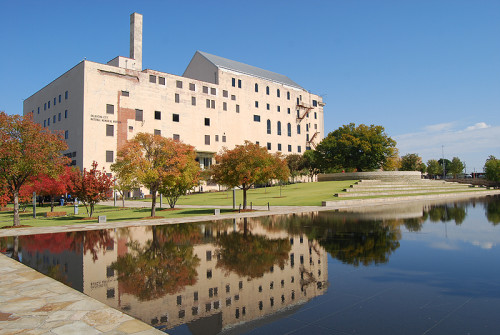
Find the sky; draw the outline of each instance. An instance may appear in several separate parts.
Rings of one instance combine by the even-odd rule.
[[[104,63],[119,55],[129,56],[129,15],[135,11],[143,15],[143,67],[174,74],[182,75],[196,49],[286,75],[311,92],[322,96],[325,103],[325,135],[347,123],[383,125],[388,136],[396,140],[400,155],[417,152],[423,160],[458,157],[465,162],[467,172],[481,171],[489,155],[500,156],[500,0],[328,0],[178,1],[110,1],[24,1],[0,0],[2,15],[0,34],[0,109],[10,114],[22,114],[22,101],[30,96],[84,59]]]

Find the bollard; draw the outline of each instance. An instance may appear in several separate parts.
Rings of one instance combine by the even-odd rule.
[[[220,215],[220,209],[214,209],[214,215]]]
[[[268,201],[268,211],[270,211],[270,205]]]
[[[233,209],[235,209],[236,200],[235,199],[235,190],[233,187]]]
[[[106,223],[106,216],[104,215],[100,216],[98,216],[98,223]]]
[[[74,200],[74,214],[77,215],[78,213],[78,200],[76,197]]]

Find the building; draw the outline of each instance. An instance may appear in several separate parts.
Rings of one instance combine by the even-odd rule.
[[[69,148],[64,154],[72,159],[72,165],[89,168],[94,160],[109,171],[119,149],[139,132],[146,132],[174,138],[194,146],[202,168],[209,166],[214,155],[224,147],[231,148],[248,140],[267,147],[270,152],[301,153],[315,146],[324,136],[323,100],[320,96],[310,93],[287,77],[279,74],[203,52],[197,51],[182,76],[142,68],[142,14],[132,13],[130,20],[130,58],[119,56],[104,64],[84,60],[25,100],[23,108],[24,115],[32,113],[34,121],[51,130],[62,132]]]

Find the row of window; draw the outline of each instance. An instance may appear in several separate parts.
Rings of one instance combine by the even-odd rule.
[[[52,101],[53,101],[53,106],[56,106],[57,104],[62,102],[62,97],[61,93],[58,97],[54,97]],[[44,103],[44,111],[51,108],[51,100],[47,101],[49,102]],[[67,100],[69,96],[69,95],[68,91],[65,91],[64,95],[64,99]],[[37,114],[40,114],[40,107],[37,107]],[[32,114],[34,114],[34,110],[32,110]]]
[[[205,145],[210,145],[211,143],[211,135],[205,135]],[[226,135],[222,135],[221,138],[222,142],[226,142],[227,140]],[[214,136],[215,142],[219,142],[219,135],[216,135]]]
[[[62,119],[62,113],[58,113],[57,115],[53,115],[52,119],[52,123],[54,124],[58,121],[59,123]],[[45,127],[50,126],[51,122],[51,117],[50,117],[45,120],[44,121],[43,126]],[[64,115],[65,120],[68,116],[68,110],[65,110]]]

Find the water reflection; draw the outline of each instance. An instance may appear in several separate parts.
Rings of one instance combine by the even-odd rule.
[[[483,214],[494,227],[500,222],[500,203],[497,198],[490,197],[482,201],[432,204],[426,203],[414,203],[403,206],[380,206],[345,212],[319,212],[199,223],[27,236],[0,240],[0,250],[20,259],[24,263],[109,305],[173,334],[187,327],[192,334],[215,334],[233,327],[244,327],[254,320],[270,320],[295,311],[312,299],[326,293],[328,286],[337,284],[328,282],[328,256],[348,266],[364,267],[389,263],[390,258],[401,248],[403,237],[425,240],[431,248],[456,249],[461,240],[487,250],[497,243],[490,230],[474,223],[474,215],[466,209],[479,203],[485,208]],[[453,234],[448,234],[447,222],[453,222]],[[446,239],[439,238],[442,229]]]

